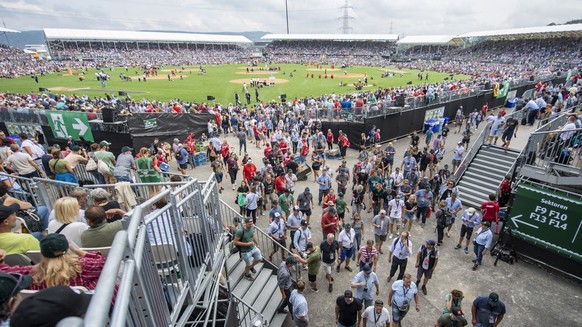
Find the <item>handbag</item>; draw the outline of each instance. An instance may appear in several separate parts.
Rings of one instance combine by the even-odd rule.
[[[21,210],[17,211],[17,216],[25,221],[27,228],[31,233],[34,232],[42,232],[44,228],[40,217],[35,213],[36,209],[32,208],[31,209]]]
[[[88,172],[92,172],[97,170],[97,164],[94,158],[89,158],[86,165],[86,169]]]

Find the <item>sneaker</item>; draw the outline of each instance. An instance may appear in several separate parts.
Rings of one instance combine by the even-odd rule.
[[[317,288],[311,288],[311,291],[315,293],[318,293],[319,292]]]
[[[283,308],[279,308],[277,311],[278,313],[287,314],[288,312],[288,310]]]
[[[330,293],[333,292],[333,284],[329,284],[328,289],[328,290]]]
[[[389,276],[387,279],[387,282],[390,283],[393,276]]]
[[[424,294],[426,297],[427,293],[426,285],[422,285],[421,289],[423,294]]]
[[[331,281],[334,282],[334,278],[332,277],[331,276]]]
[[[465,247],[464,249],[464,253],[467,254],[469,253],[469,251],[468,247]]]
[[[253,268],[252,267],[250,271],[255,274],[256,274],[257,271]]]
[[[424,228],[425,227],[425,223],[421,223],[421,228]]]
[[[473,271],[476,271],[478,266],[477,264],[474,264],[472,268]]]
[[[460,249],[462,247],[460,246],[462,245],[458,244],[453,248],[456,250]]]
[[[353,271],[351,267],[346,266],[346,267],[344,268],[350,272],[352,272]]]
[[[232,188],[232,190],[235,190],[236,187],[233,183]]]
[[[222,189],[219,189],[219,193],[222,194]]]
[[[393,234],[389,234],[389,238],[391,239],[395,236]]]
[[[340,267],[338,264],[336,267],[336,272],[339,273],[340,271]]]
[[[248,274],[244,275],[244,278],[250,281],[254,281],[255,280],[252,276],[251,274]]]

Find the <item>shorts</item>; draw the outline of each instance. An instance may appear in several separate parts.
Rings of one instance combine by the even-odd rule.
[[[419,265],[418,269],[417,270],[417,280],[419,280],[422,278],[423,274],[425,278],[430,279],[432,278],[432,276],[434,269],[431,269],[427,270],[423,268]]]
[[[277,202],[278,199],[276,194],[273,192],[274,193],[267,194],[268,199],[272,202],[271,203]]]
[[[502,136],[502,140],[506,141],[510,141],[512,138],[514,134],[514,131],[510,131],[508,132],[504,132]]]
[[[387,235],[380,235],[374,234],[375,240],[376,243],[381,242],[379,241],[385,242],[387,238]]]
[[[489,136],[499,136],[501,134],[501,130],[499,129],[491,129]]]
[[[180,169],[185,169],[183,170],[187,169],[187,165],[186,163],[182,164],[180,162],[178,165]]]
[[[469,227],[464,224],[461,227],[460,236],[461,238],[465,236],[466,234],[466,239],[469,240],[470,240],[471,236],[473,232],[473,228],[471,227]]]
[[[345,261],[346,257],[349,258],[351,258],[353,254],[354,248],[354,247],[347,249],[349,248],[342,247],[340,251],[340,259],[341,261]]]
[[[390,219],[388,219],[390,224],[395,224],[402,223],[402,218],[400,217],[387,217]]]
[[[260,140],[260,136],[259,135],[255,135],[255,140],[258,141]]]
[[[459,166],[461,162],[461,160],[453,159],[452,162],[453,166]]]
[[[392,303],[392,318],[395,323],[399,322],[404,318],[408,311],[400,311],[396,304]]]
[[[404,215],[404,220],[408,221],[413,220],[414,220],[415,216],[415,212],[405,212]]]
[[[262,260],[262,256],[260,250],[255,246],[253,249],[247,252],[241,252],[241,256],[247,266],[251,266],[254,261],[260,261]]]
[[[317,275],[312,275],[308,274],[308,280],[311,282],[316,282],[317,278]]]
[[[394,162],[394,159],[388,159],[388,164],[392,166],[393,166]]]
[[[300,212],[301,212],[306,216],[310,217],[312,214],[312,213],[311,209],[307,209],[309,210],[300,210]]]
[[[221,183],[223,179],[223,173],[215,173],[215,176],[217,183]],[[186,166],[185,164],[184,166]]]
[[[328,263],[322,262],[322,266],[324,271],[326,275],[331,275],[333,266],[334,266],[334,263]]]
[[[341,213],[338,213],[338,218],[342,220],[343,221],[345,217],[345,211]]]
[[[282,239],[278,241],[276,240],[273,241],[273,247],[275,251],[276,251],[276,250],[278,246],[279,245],[283,246],[285,249],[286,245],[286,240],[287,239],[283,238]]]

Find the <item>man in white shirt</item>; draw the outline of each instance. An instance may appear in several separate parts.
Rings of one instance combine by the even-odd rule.
[[[389,238],[393,238],[394,226],[395,224],[397,234],[402,223],[404,202],[402,199],[401,195],[397,195],[396,198],[392,199],[388,204],[389,220]]]
[[[293,320],[298,327],[304,327],[308,326],[309,319],[308,316],[308,306],[307,301],[304,295],[305,285],[304,281],[301,280],[297,282],[297,289],[293,290],[291,293],[289,301],[292,307],[292,314]]]
[[[353,268],[349,267],[350,259],[353,255],[353,251],[355,250],[355,231],[351,228],[351,224],[347,223],[345,227],[340,233],[338,237],[338,241],[340,246],[340,261],[336,267],[336,271],[340,272],[341,265],[345,260],[345,269],[351,272]]]
[[[379,299],[375,301],[374,306],[367,307],[362,315],[363,327],[390,327],[390,315],[388,309],[383,307],[383,301]]]
[[[296,249],[299,254],[303,253],[307,251],[307,244],[310,240],[311,242],[312,233],[311,235],[311,230],[308,228],[309,224],[306,220],[301,220],[300,224],[300,228],[295,232],[293,241],[295,249]]]
[[[281,219],[281,213],[275,212],[273,220],[268,227],[267,231],[269,236],[274,239],[273,244],[273,250],[269,254],[269,261],[273,263],[273,256],[276,252],[279,244],[281,245],[281,257],[284,258],[285,254],[284,250],[286,246],[285,236],[285,223],[284,219]]]
[[[393,182],[393,188],[398,192],[400,187],[403,185],[404,177],[404,175],[400,172],[400,168],[396,167],[395,170],[390,176]]]
[[[12,154],[7,158],[5,163],[7,168],[12,171],[15,171],[19,176],[27,178],[40,177],[45,175],[40,165],[35,162],[29,154],[24,152],[20,151],[18,144],[12,144],[10,147]]]
[[[453,158],[452,162],[453,168],[452,172],[454,173],[459,166],[463,158],[464,153],[465,149],[462,144],[464,144],[460,141],[459,141],[455,150],[453,154]]]
[[[388,279],[389,283],[399,267],[400,270],[397,279],[399,280],[403,278],[407,263],[408,259],[412,254],[412,244],[409,238],[409,232],[403,231],[399,238],[395,238],[390,248],[389,253],[389,262],[391,265],[390,273]]]

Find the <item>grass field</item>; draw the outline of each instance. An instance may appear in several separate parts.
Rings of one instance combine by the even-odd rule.
[[[83,82],[78,79],[82,71],[72,71],[68,73],[56,73],[40,77],[38,84],[29,76],[12,79],[0,79],[0,91],[23,93],[38,92],[38,88],[46,88],[58,94],[79,94],[93,97],[102,96],[106,93],[115,94],[119,91],[126,91],[134,100],[147,99],[168,100],[178,98],[185,101],[206,102],[209,94],[222,104],[234,103],[234,93],[238,92],[243,103],[245,102],[242,82],[246,80],[248,85],[251,77],[257,77],[268,82],[271,72],[277,80],[276,85],[259,89],[259,98],[263,101],[279,100],[280,94],[286,94],[288,99],[327,94],[346,94],[355,92],[353,83],[368,76],[368,85],[364,90],[406,85],[410,80],[414,85],[425,84],[427,80],[419,81],[417,76],[418,70],[399,70],[395,67],[352,67],[332,70],[330,66],[324,66],[320,70],[316,66],[298,65],[275,65],[282,70],[273,72],[259,71],[255,68],[255,72],[247,73],[245,65],[222,65],[218,66],[204,66],[207,74],[199,74],[198,66],[187,67],[182,71],[180,67],[166,66],[159,70],[157,78],[148,78],[147,82],[138,82],[136,76],[142,71],[131,68],[126,72],[124,68],[105,69],[105,73],[110,74],[110,79],[104,88],[95,78],[95,68],[88,71]],[[429,83],[442,81],[448,75],[444,73],[429,72]],[[380,78],[385,69],[395,73],[393,77]],[[122,73],[132,77],[132,81],[123,81],[118,77]],[[177,74],[169,81],[167,76],[173,68]],[[254,88],[249,87],[253,104],[255,99]],[[454,79],[463,79],[469,76],[457,75]],[[327,79],[325,79],[325,69],[327,69]],[[340,81],[346,85],[340,86]]]

